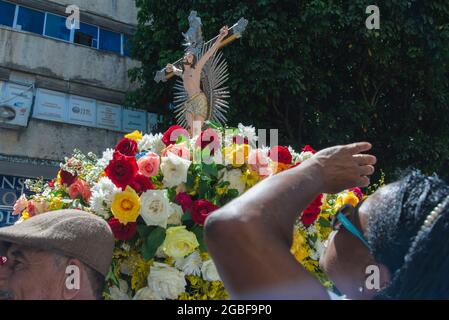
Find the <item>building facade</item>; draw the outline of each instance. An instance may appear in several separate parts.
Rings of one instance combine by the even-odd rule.
[[[127,109],[124,105],[125,94],[137,86],[128,79],[128,70],[140,64],[129,57],[128,39],[135,32],[137,23],[137,10],[133,0],[0,0],[0,226],[12,223],[14,219],[10,214],[12,205],[23,190],[23,182],[25,178],[43,177],[47,179],[55,177],[59,162],[72,153],[74,148],[100,155],[106,148],[114,146],[123,132],[138,130],[145,132],[151,131],[158,116],[142,111]]]

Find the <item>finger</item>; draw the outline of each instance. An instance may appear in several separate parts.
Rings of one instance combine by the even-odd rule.
[[[362,166],[365,165],[374,165],[377,163],[377,159],[375,156],[366,154],[355,154],[357,155],[353,155],[353,157],[357,164]]]
[[[370,143],[366,142],[358,142],[360,143],[355,143],[344,146],[344,148],[350,152],[352,154],[357,154],[363,152],[369,151],[372,147],[372,146]]]
[[[364,166],[360,166],[359,168],[359,172],[361,176],[367,176],[372,175],[375,171],[375,170],[374,166],[370,165],[366,165]]]
[[[370,184],[370,179],[366,176],[361,176],[357,183],[358,188],[359,187],[368,187]]]

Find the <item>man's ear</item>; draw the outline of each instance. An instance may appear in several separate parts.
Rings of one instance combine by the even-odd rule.
[[[85,285],[86,275],[85,270],[83,264],[79,260],[75,259],[70,259],[67,265],[65,270],[65,274],[63,286],[63,300],[74,300],[80,295],[81,291],[83,285]]]

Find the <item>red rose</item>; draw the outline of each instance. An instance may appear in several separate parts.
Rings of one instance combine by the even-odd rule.
[[[74,175],[69,172],[68,172],[64,170],[60,170],[60,174],[61,182],[63,185],[69,186],[74,183],[77,177],[76,173],[75,175]]]
[[[301,217],[301,220],[304,226],[309,226],[315,222],[321,212],[322,201],[323,195],[321,194],[305,209]]]
[[[214,156],[215,150],[220,150],[221,144],[220,139],[217,133],[212,129],[209,128],[202,132],[200,136],[197,140],[195,144],[196,147],[200,147],[202,150],[207,147],[208,147],[210,151],[210,155]]]
[[[292,162],[292,156],[288,148],[286,147],[280,146],[276,146],[271,148],[268,154],[268,155],[272,161],[284,164],[291,164]]]
[[[175,202],[182,207],[183,211],[186,212],[186,211],[191,209],[193,204],[193,200],[192,199],[187,193],[183,192],[176,195]]]
[[[5,263],[6,265],[7,259],[8,261],[7,257],[3,256],[0,256],[0,266],[4,265]]]
[[[315,154],[316,152],[317,151],[313,149],[310,145],[306,145],[302,150],[302,152],[312,152],[310,153]]]
[[[185,136],[188,140],[190,137],[188,131],[181,126],[177,125],[173,125],[165,132],[162,138],[162,142],[167,146],[171,145],[176,143],[180,135],[181,135]]]
[[[363,198],[363,194],[360,188],[356,187],[356,188],[349,189],[349,191],[353,192],[358,198],[361,201]]]
[[[219,207],[206,200],[198,200],[193,203],[191,210],[191,214],[192,220],[196,223],[200,225],[204,225],[206,218],[214,211],[218,209],[219,209]]]
[[[51,180],[48,184],[48,185],[50,188],[54,188],[55,186],[55,180]]]
[[[116,151],[126,156],[133,157],[138,153],[138,145],[136,141],[127,138],[123,138],[115,147],[115,151]]]
[[[238,135],[237,135],[232,138],[233,144],[241,145],[242,144],[249,144],[249,142],[248,138]]]
[[[120,223],[118,219],[112,218],[108,221],[108,223],[113,233],[114,237],[118,240],[126,241],[132,239],[136,233],[137,229],[137,223],[133,222],[131,222],[125,225]]]
[[[137,162],[135,157],[128,157],[116,152],[114,155],[114,159],[110,161],[109,165],[105,169],[106,174],[113,183],[118,187],[125,189],[129,185],[130,185],[137,174],[138,170]]]
[[[141,174],[137,174],[134,179],[130,184],[131,189],[132,188],[140,195],[148,190],[150,190],[154,189],[153,185],[151,182],[150,178],[147,177]]]

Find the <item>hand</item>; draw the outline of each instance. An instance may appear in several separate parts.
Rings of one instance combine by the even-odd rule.
[[[353,187],[366,187],[371,183],[369,178],[375,171],[374,166],[377,160],[375,156],[359,153],[369,151],[372,147],[371,143],[361,142],[348,145],[332,147],[321,151],[316,154],[311,158],[312,164],[318,168],[318,177],[321,183],[322,192],[334,194]]]
[[[168,73],[172,73],[174,70],[174,66],[171,64],[167,64],[166,68],[166,72]]]
[[[228,26],[225,26],[220,29],[220,33],[219,35],[221,39],[223,39],[229,34],[229,30]]]

